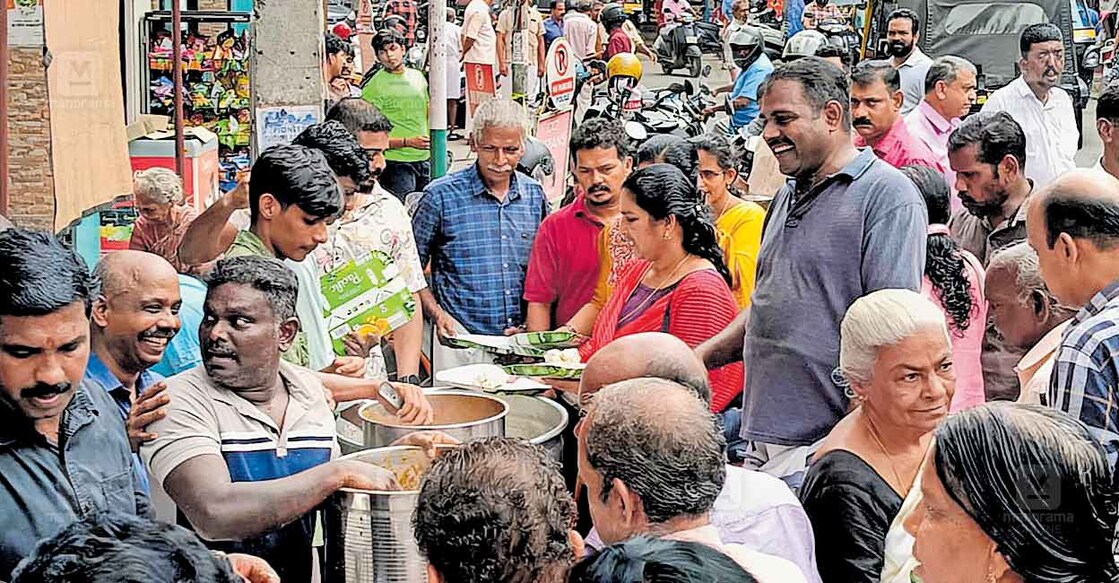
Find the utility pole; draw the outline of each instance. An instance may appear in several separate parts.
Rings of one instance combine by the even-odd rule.
[[[448,170],[447,141],[447,77],[446,70],[448,61],[444,39],[447,18],[446,0],[430,0],[428,9],[429,45],[428,55],[429,73],[429,117],[431,136],[431,178],[435,179],[444,176]],[[453,60],[457,63],[459,55],[455,55]]]

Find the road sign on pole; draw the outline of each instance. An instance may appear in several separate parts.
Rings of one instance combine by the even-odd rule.
[[[570,108],[574,102],[575,76],[575,64],[570,47],[567,41],[562,37],[555,40],[550,47],[546,56],[546,77],[548,92],[553,104],[556,109],[562,110]]]

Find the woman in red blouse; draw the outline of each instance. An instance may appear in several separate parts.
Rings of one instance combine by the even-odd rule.
[[[737,315],[738,309],[728,284],[730,279],[707,207],[691,182],[675,166],[655,164],[632,174],[625,182],[620,200],[621,227],[633,242],[638,259],[624,270],[595,323],[591,338],[579,348],[583,362],[616,338],[636,333],[657,331],[672,334],[693,347],[722,331]],[[735,363],[709,372],[713,395],[711,409],[720,413],[741,393],[743,384],[743,364]]]

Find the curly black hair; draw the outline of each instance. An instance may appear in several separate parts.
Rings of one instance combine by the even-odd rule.
[[[732,285],[732,278],[726,265],[722,249],[719,244],[711,212],[695,187],[694,180],[690,180],[678,167],[666,163],[652,165],[637,171],[630,175],[622,186],[624,190],[632,193],[635,203],[654,219],[663,221],[670,216],[677,218],[683,233],[683,247],[686,252],[710,261],[728,285]]]
[[[971,316],[975,306],[971,293],[972,282],[968,278],[966,273],[967,267],[959,246],[949,235],[938,233],[928,234],[927,241],[925,272],[949,319],[950,326],[957,336],[962,336],[971,324]],[[949,188],[942,175],[931,168],[920,166],[906,166],[900,170],[911,180],[921,193],[925,201],[930,224],[945,224],[949,215]]]
[[[71,583],[77,581],[95,581],[107,583],[142,581],[153,583],[233,583],[241,580],[227,560],[210,552],[196,535],[182,527],[115,512],[105,511],[72,523],[55,535],[41,542],[12,575],[14,583]]]
[[[444,580],[460,583],[560,583],[574,561],[574,550],[568,535],[576,516],[574,502],[566,487],[559,465],[543,448],[518,439],[498,437],[475,440],[442,454],[425,474],[413,516],[413,529],[419,549]]]
[[[370,179],[369,159],[354,135],[339,121],[330,120],[306,127],[291,143],[319,150],[325,157],[332,171],[340,177],[348,177],[356,184],[363,184]]]

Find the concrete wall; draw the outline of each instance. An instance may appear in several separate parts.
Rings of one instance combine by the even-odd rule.
[[[270,0],[257,3],[258,19],[255,24],[255,45],[254,91],[256,108],[298,105],[322,105],[323,91],[321,60],[324,15],[322,2],[303,0]]]
[[[10,48],[7,96],[9,135],[10,200],[9,205],[10,218],[17,226],[52,230],[55,216],[54,180],[50,155],[51,149],[50,123],[46,71],[43,64],[42,48],[14,48]]]

